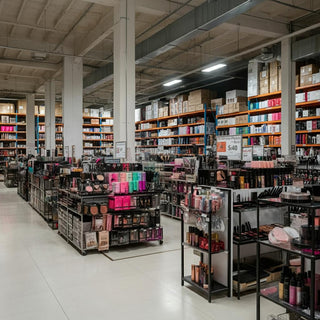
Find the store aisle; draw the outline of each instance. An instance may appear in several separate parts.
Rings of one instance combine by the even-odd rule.
[[[0,320],[64,320],[137,319],[200,320],[209,319],[220,320],[227,316],[228,320],[255,320],[255,294],[245,296],[239,301],[234,298],[214,298],[212,305],[196,293],[180,285],[180,251],[174,251],[117,261],[111,261],[101,254],[93,254],[82,256],[57,235],[27,203],[16,194],[16,189],[7,189],[0,182]],[[282,312],[273,305],[263,301],[262,308],[264,314]],[[189,249],[190,259],[197,259]]]

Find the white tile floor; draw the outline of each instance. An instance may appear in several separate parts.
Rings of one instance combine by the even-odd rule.
[[[6,189],[1,182],[0,190],[0,320],[57,320],[68,319],[73,320],[134,319],[200,320],[204,319],[219,320],[225,318],[229,320],[255,320],[255,294],[243,296],[239,302],[236,298],[213,298],[213,303],[209,304],[205,299],[187,288],[180,285],[180,251],[174,251],[116,261],[111,261],[101,254],[91,254],[83,257],[63,240],[56,232],[51,230],[37,213],[23,200],[16,193],[16,189]],[[283,310],[270,303],[262,300],[263,320],[270,313],[279,313]],[[190,249],[189,259],[193,259]]]

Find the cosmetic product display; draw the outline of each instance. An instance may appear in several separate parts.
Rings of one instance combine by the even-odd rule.
[[[287,208],[287,214],[282,217],[285,224],[290,226],[281,227],[277,226],[270,231],[268,240],[257,240],[257,276],[261,270],[261,249],[265,247],[274,248],[286,255],[286,264],[282,269],[277,292],[273,293],[267,291],[261,288],[259,275],[257,278],[258,283],[257,288],[257,307],[260,307],[260,301],[263,297],[283,307],[288,309],[293,313],[307,319],[316,319],[316,314],[320,309],[319,299],[320,295],[320,275],[316,274],[315,264],[320,257],[318,248],[317,231],[318,226],[320,204],[316,202],[303,202],[304,195],[302,192],[302,201],[284,201],[280,198],[262,199],[258,200],[259,209],[267,204],[276,208],[283,207]],[[259,228],[260,215],[257,222]],[[299,195],[297,191],[294,198]]]
[[[60,183],[58,203],[59,225],[59,234],[75,247],[84,255],[90,250],[108,251],[112,247],[150,241],[158,241],[162,245],[163,237],[163,229],[160,223],[160,198],[157,192],[146,191],[148,184],[146,172],[141,171],[141,165],[124,163],[101,163],[83,169],[87,172],[78,173],[64,174],[60,176]],[[94,238],[98,240],[94,244]]]
[[[192,265],[191,270],[191,276],[184,276],[184,255],[182,251],[182,286],[185,282],[202,290],[207,296],[209,302],[211,302],[211,294],[215,292],[227,291],[231,293],[231,277],[228,276],[231,268],[231,256],[228,250],[231,242],[228,224],[231,218],[231,209],[225,199],[231,196],[231,190],[223,190],[208,186],[202,186],[200,187],[194,187],[192,192],[188,192],[181,204],[182,211],[181,228],[181,236],[182,248],[191,246],[195,251],[199,251],[201,260],[199,265]],[[224,268],[223,272],[218,271],[216,276],[205,277],[210,273],[206,270],[213,270],[213,266],[218,256],[223,253],[227,254],[227,259],[223,259],[222,264],[219,264],[219,268]],[[185,222],[189,225],[186,233],[184,232]]]

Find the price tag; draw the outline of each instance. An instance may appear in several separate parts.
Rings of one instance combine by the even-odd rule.
[[[217,136],[217,155],[220,156],[226,156],[230,160],[241,160],[242,156],[242,136],[238,135],[233,135],[235,136]]]

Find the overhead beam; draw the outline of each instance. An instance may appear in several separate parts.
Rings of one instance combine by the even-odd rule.
[[[136,45],[136,64],[144,63],[180,44],[214,28],[215,27],[230,20],[252,8],[265,0],[218,0],[214,1],[207,1],[201,5],[195,8],[185,15],[167,26],[149,38]],[[85,91],[88,91],[90,87],[95,86],[95,83],[101,83],[106,78],[110,79],[114,71],[106,72],[113,69],[110,67],[105,66],[84,78],[84,85]]]
[[[98,23],[95,28],[88,33],[85,38],[80,41],[76,48],[76,55],[80,56],[84,56],[91,50],[107,37],[113,33],[113,12],[111,12],[102,17]]]
[[[166,0],[136,0],[136,12],[137,12],[154,15],[160,15],[167,14],[183,5],[183,3],[180,4],[176,3]],[[114,6],[117,2],[117,0],[85,0],[83,1],[96,3],[102,5],[114,7]],[[189,5],[189,7],[193,7],[191,6]]]
[[[39,25],[43,17],[43,16],[46,12],[51,2],[51,0],[47,0],[47,1],[39,16],[37,20],[37,25]]]
[[[0,65],[4,65],[11,66],[28,68],[35,69],[40,69],[50,71],[56,71],[59,69],[60,65],[61,64],[56,64],[43,62],[27,61],[23,60],[7,59],[0,59]]]
[[[267,22],[262,18],[257,17],[247,16],[241,15],[224,24],[231,26],[236,28],[239,27],[241,31],[250,34],[258,35],[264,37],[272,38],[276,38],[289,33],[289,24],[282,23],[275,21],[271,23]]]
[[[0,72],[1,77],[2,76],[5,76],[9,78],[20,78],[31,79],[44,80],[44,78],[40,76],[25,75],[13,73],[10,73],[12,72],[8,73]]]

